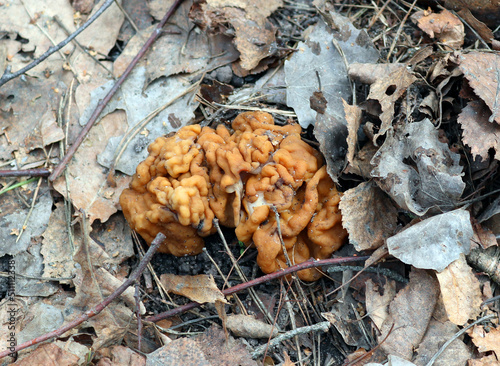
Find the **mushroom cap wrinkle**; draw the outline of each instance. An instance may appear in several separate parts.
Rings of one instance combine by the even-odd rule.
[[[257,262],[264,272],[269,273],[287,267],[288,260],[293,264],[301,263],[312,257],[318,259],[328,258],[346,239],[347,233],[341,224],[341,216],[338,206],[341,195],[328,175],[320,153],[300,139],[301,128],[298,124],[275,125],[271,114],[257,111],[239,114],[232,123],[232,130],[221,124],[215,129],[198,125],[185,126],[172,136],[157,138],[148,148],[149,156],[138,165],[129,189],[124,190],[120,198],[121,207],[129,225],[150,243],[160,231],[167,236],[159,251],[179,256],[199,254],[204,246],[203,237],[215,233],[213,221],[216,217],[223,226],[234,227],[238,239],[247,245],[254,245],[258,251]],[[316,268],[297,272],[301,279],[311,281],[322,276]]]

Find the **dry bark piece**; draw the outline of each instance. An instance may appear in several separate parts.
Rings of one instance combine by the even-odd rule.
[[[500,358],[500,328],[490,328],[488,332],[486,332],[483,325],[475,325],[473,330],[468,332],[469,336],[471,336],[473,342],[478,348],[478,352],[485,352],[492,351],[496,354],[497,358]]]
[[[385,77],[377,80],[371,85],[369,95],[367,99],[373,99],[379,101],[382,109],[382,113],[379,117],[382,123],[379,132],[375,135],[373,140],[375,144],[378,137],[384,135],[392,125],[392,121],[394,114],[394,106],[396,101],[406,92],[407,88],[418,79],[410,72],[406,66],[402,65]]]
[[[214,303],[218,301],[226,302],[225,298],[221,291],[217,287],[214,281],[213,276],[209,275],[185,276],[181,276],[172,274],[162,274],[160,280],[167,292],[171,292],[188,298],[199,303]]]
[[[355,105],[349,105],[346,101],[342,99],[343,102],[348,131],[347,142],[348,147],[347,158],[348,163],[352,164],[354,159],[355,154],[357,149],[358,133],[362,120],[362,112],[361,108]]]
[[[471,153],[476,157],[480,156],[483,160],[487,160],[489,156],[489,150],[492,149],[495,151],[495,159],[500,160],[500,124],[490,122],[491,112],[483,101],[470,101],[464,109],[463,109],[458,117],[458,121],[462,127],[463,142],[471,147]]]
[[[463,254],[459,258],[449,265],[446,269],[441,272],[436,274],[440,285],[443,301],[448,317],[452,323],[459,325],[464,325],[470,319],[474,319],[481,313],[480,305],[482,301],[481,296],[480,284],[472,270],[468,265]]]
[[[340,204],[340,208],[342,212],[342,222],[348,233],[350,242],[354,245],[357,251],[368,250],[372,250],[381,246],[386,239],[393,235],[397,225],[397,210],[388,196],[381,190],[371,182],[365,182],[352,189],[347,190],[342,197]]]
[[[395,298],[389,305],[389,316],[381,328],[381,334],[378,338],[381,349],[387,354],[398,356],[406,360],[412,359],[414,349],[418,347],[424,335],[433,312],[439,293],[438,283],[432,275],[423,270],[412,269],[410,276],[410,282],[403,290],[399,291]]]
[[[494,53],[478,52],[469,52],[471,53],[459,55],[459,67],[475,92],[486,104],[492,113],[488,120],[490,122],[494,121],[500,125],[500,95],[499,91],[500,75],[500,56]]]
[[[432,38],[437,38],[438,41],[454,49],[460,48],[463,44],[465,35],[464,26],[458,17],[449,11],[445,9],[438,14],[427,11],[429,10],[420,11],[412,15],[411,19],[417,23],[419,28],[428,34]]]

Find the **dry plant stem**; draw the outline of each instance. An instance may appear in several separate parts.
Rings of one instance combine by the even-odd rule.
[[[119,296],[131,285],[137,280],[152,258],[158,248],[166,238],[164,234],[159,233],[155,238],[146,254],[140,262],[138,266],[126,281],[109,296],[103,301],[74,320],[63,326],[55,330],[16,346],[14,352],[16,352],[48,340],[52,338],[61,336],[61,335],[100,313],[115,299]],[[0,353],[0,359],[5,357],[13,353],[9,350],[6,350]]]
[[[387,62],[389,62],[389,60],[396,45],[398,39],[402,32],[404,26],[407,20],[417,1],[418,0],[414,0],[402,21],[401,22],[390,48],[390,49],[387,56]]]
[[[36,66],[42,62],[54,53],[60,50],[70,42],[91,24],[111,5],[113,4],[114,0],[106,0],[99,10],[91,17],[78,29],[72,34],[64,40],[55,46],[51,47],[43,54],[39,58],[35,60],[31,63],[23,68],[13,73],[10,72],[8,67],[0,79],[0,87],[9,81],[23,74]]]
[[[140,290],[139,285],[137,282],[135,285],[135,290],[134,295],[136,306],[137,328],[137,347],[140,353],[141,351],[142,353],[141,345],[142,347],[142,319],[140,311],[140,298],[139,294]]]
[[[302,334],[306,334],[315,331],[321,331],[326,332],[330,327],[330,322],[324,321],[311,326],[307,326],[301,327],[283,334],[277,337],[272,340],[267,344],[258,347],[252,354],[252,356],[254,359],[260,356],[265,352],[267,348],[271,348],[286,340],[297,336]]]
[[[0,177],[23,177],[27,176],[36,177],[48,177],[51,173],[52,172],[48,169],[44,168],[39,168],[41,169],[37,169],[15,170],[0,170]]]
[[[138,62],[144,55],[149,48],[156,40],[160,35],[163,27],[182,1],[183,0],[176,0],[167,12],[162,20],[157,26],[150,37],[130,63],[120,78],[116,81],[114,85],[105,97],[100,101],[87,123],[78,136],[71,147],[67,152],[64,158],[54,170],[54,172],[50,175],[49,180],[53,182],[63,171],[90,130],[96,122],[99,116],[107,104],[118,90]]]
[[[441,347],[437,352],[429,361],[426,365],[427,366],[432,366],[433,364],[436,360],[441,354],[452,342],[463,334],[469,329],[475,325],[486,321],[493,318],[497,317],[497,315],[495,314],[490,314],[488,315],[483,317],[470,324],[462,329],[458,332],[449,340],[444,344]]]
[[[229,288],[222,291],[222,293],[226,296],[236,293],[257,285],[277,279],[300,270],[317,267],[337,265],[349,262],[362,261],[369,259],[369,256],[360,256],[358,257],[349,257],[333,258],[321,260],[316,260],[312,259],[296,265],[287,268],[255,279]],[[144,320],[151,322],[155,322],[182,313],[200,306],[201,304],[196,302],[192,302],[176,308],[147,318]]]

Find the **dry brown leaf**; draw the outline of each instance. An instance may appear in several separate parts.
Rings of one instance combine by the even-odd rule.
[[[293,362],[291,360],[288,354],[285,349],[284,354],[284,358],[285,362],[284,362],[283,366],[293,366],[297,365]]]
[[[353,63],[348,65],[348,73],[351,78],[365,84],[369,84],[370,85],[374,83],[378,80],[384,78],[389,74],[405,66],[405,64],[399,63],[374,64],[366,63]]]
[[[424,335],[433,312],[439,293],[438,283],[431,274],[426,271],[413,268],[410,274],[410,282],[403,290],[399,291],[395,298],[391,303],[389,307],[389,317],[384,323],[381,329],[381,334],[378,338],[381,349],[387,354],[395,355],[410,361],[413,354],[413,350],[419,345]],[[385,342],[381,342],[384,338]]]
[[[479,359],[472,359],[468,360],[467,366],[498,366],[499,362],[495,356],[496,355],[489,355],[483,357]]]
[[[419,11],[412,16],[412,19],[417,22],[419,28],[428,34],[431,38],[435,38],[440,42],[454,49],[460,48],[463,44],[465,35],[464,26],[458,17],[449,11],[445,9],[440,13],[431,13],[428,11]]]
[[[478,19],[484,22],[490,26],[496,27],[498,24],[498,20],[500,17],[500,4],[497,2],[489,0],[448,0],[444,1],[440,0],[439,2],[441,3],[449,9],[458,11],[462,9],[469,9],[474,15]]]
[[[349,164],[344,171],[345,173],[356,174],[362,177],[369,179],[371,178],[371,173],[373,166],[369,163],[379,149],[379,147],[376,147],[371,141],[364,145],[354,158],[352,164]]]
[[[225,298],[221,291],[217,287],[213,278],[213,276],[209,275],[185,276],[181,276],[170,274],[162,274],[160,278],[161,283],[162,283],[167,291],[186,297],[193,301],[200,303],[214,303],[217,301],[226,302]]]
[[[227,317],[226,325],[229,330],[236,336],[240,337],[259,338],[268,338],[277,336],[278,332],[277,328],[272,325],[263,322],[250,315],[236,314],[238,315],[231,315]]]
[[[438,351],[443,344],[450,339],[452,339],[459,329],[456,325],[448,321],[443,323],[433,319],[430,323],[423,339],[417,350],[417,355],[413,361],[418,366],[422,366],[427,365],[429,361]],[[455,339],[440,355],[435,361],[433,365],[435,366],[464,365],[468,359],[472,356],[471,352],[462,340],[463,336],[460,338]]]
[[[366,283],[366,309],[368,314],[379,330],[382,326],[382,325],[389,315],[389,304],[394,298],[396,294],[396,286],[395,281],[387,281],[383,288],[383,294],[381,294],[377,285],[376,286],[370,278]]]
[[[492,53],[480,52],[469,52],[471,53],[459,55],[459,67],[475,92],[486,104],[490,109],[492,113],[488,120],[490,122],[496,121],[500,125],[500,97],[499,93],[500,71],[500,55]]]
[[[457,13],[464,19],[464,21],[476,31],[485,42],[490,42],[494,39],[494,35],[491,29],[487,25],[480,21],[471,13],[469,9],[464,8]]]
[[[347,161],[352,165],[354,158],[357,148],[358,135],[358,131],[362,121],[362,109],[355,105],[349,105],[343,98],[342,101],[344,106],[345,116],[346,119],[348,132],[347,141],[348,146]]]
[[[480,283],[466,262],[464,254],[460,254],[460,257],[449,265],[444,271],[436,274],[438,280],[440,285],[443,300],[446,311],[451,322],[458,325],[464,325],[469,319],[473,319],[480,314],[481,294]]]
[[[97,364],[97,366],[143,366],[146,364],[146,360],[145,356],[139,354],[130,349],[130,348],[119,345],[118,346],[114,346],[100,350],[99,353],[102,357]]]
[[[41,344],[38,348],[25,358],[13,364],[17,366],[51,365],[66,366],[72,366],[78,364],[79,357],[71,353],[64,350],[52,343],[45,344]]]
[[[480,156],[483,160],[487,160],[489,156],[489,149],[495,149],[495,159],[500,160],[500,125],[496,123],[490,123],[489,120],[491,113],[487,106],[481,101],[470,101],[457,118],[462,127],[463,142],[471,147],[471,152],[475,157]]]
[[[131,178],[126,176],[117,176],[116,182],[118,187],[113,188],[108,186],[107,179],[107,173],[103,171],[102,166],[97,163],[97,156],[105,149],[109,138],[124,133],[126,128],[126,117],[124,111],[117,111],[105,116],[98,124],[93,127],[80,147],[75,154],[68,166],[68,181],[71,201],[77,210],[83,209],[88,216],[91,223],[97,219],[104,223],[113,214],[117,211],[117,205],[121,191],[127,187]],[[66,197],[66,184],[64,175],[54,182],[54,188]],[[85,175],[81,176],[84,171]]]
[[[369,95],[367,99],[371,99],[378,100],[382,109],[382,113],[379,117],[382,123],[379,131],[374,137],[373,141],[376,143],[376,139],[380,136],[384,135],[391,126],[394,113],[394,104],[405,92],[410,85],[418,79],[408,70],[406,66],[401,66],[385,77],[377,80],[371,85]]]
[[[478,347],[478,351],[481,352],[494,351],[498,359],[500,359],[500,328],[493,328],[486,332],[483,325],[476,325],[473,329],[469,334],[471,337],[474,344]]]
[[[200,349],[196,340],[192,338],[180,338],[173,341],[151,353],[147,355],[147,364],[156,365],[182,365],[205,366],[213,366],[211,362],[208,360]]]
[[[350,241],[358,251],[375,249],[382,245],[385,239],[393,235],[397,225],[397,210],[388,196],[372,182],[364,182],[354,188],[347,190],[343,195],[339,206],[342,212],[342,224],[349,234]]]

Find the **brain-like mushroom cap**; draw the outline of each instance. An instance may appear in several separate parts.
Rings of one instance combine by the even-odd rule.
[[[295,124],[281,126],[275,125],[272,116],[263,112],[245,112],[236,117],[232,124],[233,132],[221,124],[215,129],[197,125],[182,127],[174,136],[157,138],[148,148],[149,157],[138,166],[129,188],[123,191],[120,201],[125,216],[131,227],[150,244],[158,232],[163,232],[167,238],[159,251],[177,255],[198,254],[203,246],[203,237],[214,233],[213,219],[217,217],[222,225],[235,228],[238,239],[248,245],[254,244],[258,251],[257,262],[264,272],[269,273],[287,266],[288,260],[293,264],[302,262],[312,257],[319,259],[326,258],[342,244],[347,234],[342,227],[338,206],[340,195],[326,172],[320,153],[303,141],[300,136],[301,128]],[[305,280],[315,280],[321,275],[316,269],[300,271],[298,276]]]

